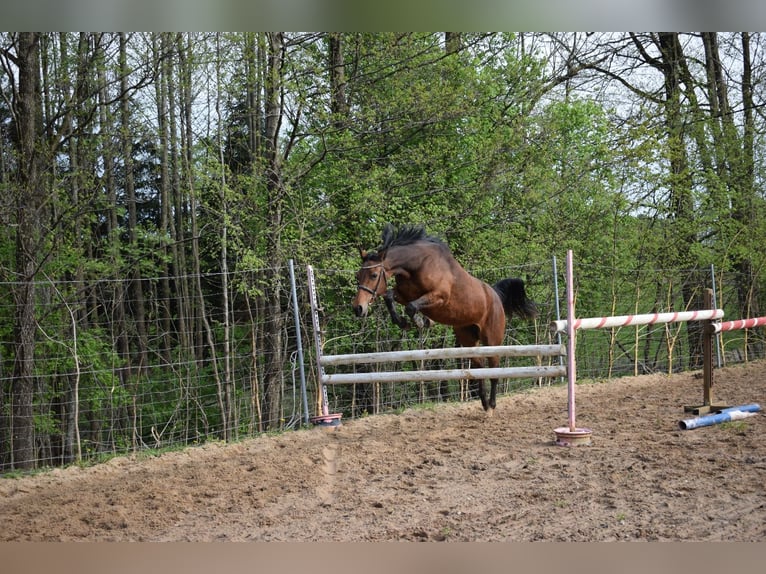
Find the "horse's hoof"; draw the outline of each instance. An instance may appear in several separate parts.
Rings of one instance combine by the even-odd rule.
[[[493,418],[495,408],[490,407],[486,409],[485,410],[487,419],[488,418]]]

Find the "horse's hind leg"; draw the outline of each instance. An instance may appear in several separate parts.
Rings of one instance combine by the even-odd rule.
[[[494,378],[490,380],[491,382],[491,386],[489,404],[489,409],[486,409],[491,417],[496,407],[496,393],[497,389],[498,379]]]
[[[496,398],[498,378],[490,378],[490,394],[488,399],[487,397],[483,379],[477,379],[479,395],[481,400],[482,406],[488,417],[492,417],[496,406]],[[487,357],[487,366],[490,368],[497,368],[499,365],[499,357]],[[484,363],[483,359],[471,359],[471,367],[482,367]]]
[[[496,396],[497,390],[498,380],[499,379],[495,378],[490,379],[491,385],[489,403],[489,408],[485,407],[485,409],[490,417],[492,415],[496,406]],[[499,357],[489,357],[487,361],[490,368],[497,368],[499,365]]]
[[[477,381],[478,393],[483,409],[490,418],[493,415],[496,404],[497,379],[490,379],[491,386],[489,399],[487,396],[484,379],[479,378]],[[478,358],[474,358],[470,360],[470,366],[472,369],[477,368],[482,368],[484,364],[483,360]],[[489,365],[493,367],[493,358],[489,358]]]
[[[483,379],[478,378],[477,383],[478,393],[483,409],[488,412],[490,408],[494,408],[494,406],[490,406],[494,401],[495,380],[493,380],[491,391],[490,399],[488,400],[486,395],[486,391]],[[469,360],[471,369],[483,367],[483,361],[478,358],[473,358]]]
[[[457,344],[462,347],[475,347],[479,339],[479,330],[476,324],[464,327],[453,327]],[[492,380],[491,395],[489,400],[486,395],[486,391],[483,379],[477,379],[477,387],[479,396],[483,409],[489,413],[490,409],[494,409],[496,385],[496,380]],[[469,363],[471,368],[481,368],[485,362],[480,358],[476,357],[470,359]],[[495,361],[500,360],[495,357]],[[490,362],[494,359],[490,358]]]

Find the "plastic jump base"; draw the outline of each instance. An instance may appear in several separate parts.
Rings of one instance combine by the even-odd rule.
[[[554,430],[556,437],[556,446],[586,446],[591,444],[591,429],[583,428],[577,428],[573,431],[568,427],[559,427]]]
[[[309,419],[312,424],[316,426],[323,427],[338,427],[342,425],[341,421],[342,413],[332,413],[334,414],[323,415],[312,417]]]
[[[694,406],[684,406],[684,412],[689,413],[695,415],[704,415],[719,412],[731,407],[728,405],[706,405],[702,405]]]

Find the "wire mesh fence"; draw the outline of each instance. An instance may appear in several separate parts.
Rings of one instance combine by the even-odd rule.
[[[278,270],[260,269],[220,276],[160,278],[144,281],[142,301],[130,281],[36,282],[36,322],[31,404],[34,460],[19,460],[14,446],[21,416],[15,333],[13,328],[15,283],[0,285],[0,470],[63,465],[148,449],[188,446],[214,440],[236,440],[266,432],[298,428],[322,408],[305,265],[295,265],[296,304],[293,299],[287,265]],[[699,309],[704,289],[717,286],[716,301],[729,318],[739,318],[736,276],[710,271],[623,270],[575,263],[576,316],[582,317]],[[577,333],[577,375],[579,380],[699,369],[702,361],[701,324],[692,322],[583,331]],[[324,354],[366,353],[456,346],[451,329],[437,324],[426,330],[403,330],[392,323],[382,302],[375,302],[368,317],[358,320],[349,306],[356,289],[355,270],[315,268]],[[329,386],[329,411],[343,414],[343,420],[402,409],[424,403],[474,400],[477,395],[474,380],[365,383]],[[563,301],[564,279],[552,260],[532,265],[468,270],[490,284],[507,276],[524,279],[528,296],[536,302],[540,314],[533,320],[512,319],[506,327],[505,345],[548,345],[562,342],[548,326],[560,316],[557,301]],[[717,338],[716,365],[759,359],[764,356],[764,329],[723,332]],[[444,359],[391,364],[381,363],[345,367],[353,372],[459,368],[466,360]],[[559,378],[505,379],[498,388],[501,395],[540,385],[565,383]],[[500,366],[533,366],[558,364],[560,357],[506,357]],[[205,298],[189,296],[183,285],[202,284]],[[269,299],[270,280],[279,296]]]

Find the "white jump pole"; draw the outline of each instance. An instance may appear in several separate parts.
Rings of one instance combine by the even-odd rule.
[[[762,326],[766,325],[766,317],[755,317],[757,318],[752,318],[728,321],[726,322],[714,323],[712,327],[714,335],[715,334],[726,331],[746,329]]]
[[[575,350],[575,337],[576,333],[575,322],[573,271],[573,251],[568,249],[566,257],[566,279],[567,319],[566,323],[567,339],[567,369],[568,391],[568,427],[560,427],[554,430],[557,437],[556,444],[560,446],[572,446],[589,445],[591,441],[591,429],[576,428],[575,397],[576,367]]]
[[[725,315],[722,309],[704,309],[702,310],[656,313],[633,315],[582,318],[573,320],[573,326],[575,330],[645,325],[691,321],[720,319]],[[556,332],[568,330],[569,324],[568,320],[559,320],[551,322],[551,331]]]

